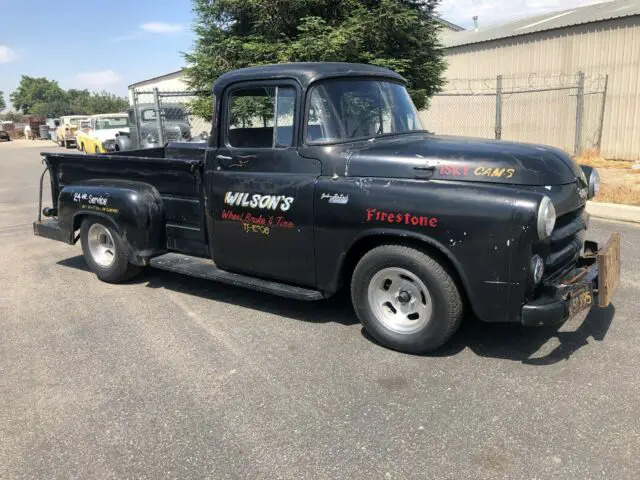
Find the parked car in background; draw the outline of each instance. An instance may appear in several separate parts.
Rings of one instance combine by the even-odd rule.
[[[115,151],[116,137],[122,132],[128,133],[128,121],[126,113],[115,113],[113,114],[101,114],[90,117],[90,124],[88,129],[84,128],[79,129],[77,133],[78,149],[84,152],[101,154]]]
[[[8,132],[3,131],[5,130],[0,130],[0,141],[11,141],[11,139]]]
[[[167,142],[180,141],[191,141],[191,128],[185,107],[181,104],[164,104],[162,108],[162,130],[163,134],[162,143],[159,133],[159,128],[156,111],[154,104],[139,104],[137,119],[133,108],[129,109],[128,120],[128,130],[119,135],[116,141],[116,151],[133,150],[152,148],[164,146]]]
[[[48,126],[49,130],[50,139],[54,141],[56,141],[57,129],[60,125],[60,119],[58,118],[50,118],[46,119],[46,125]]]
[[[56,141],[60,147],[72,148],[76,146],[76,131],[81,120],[89,118],[86,116],[80,116],[77,115],[73,116],[62,116],[60,119],[60,123],[56,130]]]

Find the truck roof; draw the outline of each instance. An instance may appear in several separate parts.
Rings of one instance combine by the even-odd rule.
[[[304,89],[315,80],[327,78],[351,76],[376,76],[406,83],[406,81],[402,76],[391,70],[386,68],[363,64],[334,62],[302,62],[298,63],[289,63],[265,65],[239,69],[228,72],[220,76],[214,84],[214,92],[219,93],[230,84],[238,81],[257,80],[266,80],[286,78],[292,78],[298,81]]]

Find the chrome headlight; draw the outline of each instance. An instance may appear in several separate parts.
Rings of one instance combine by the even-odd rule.
[[[546,196],[544,196],[539,206],[537,218],[537,230],[539,239],[547,239],[551,234],[555,225],[556,217],[556,212],[553,204],[550,198]]]
[[[600,177],[597,169],[593,168],[590,175],[588,183],[589,193],[588,198],[593,198],[599,193],[600,189]]]
[[[151,144],[154,144],[159,142],[159,138],[158,138],[157,134],[152,133],[147,136],[147,142]]]
[[[533,275],[534,283],[536,284],[540,283],[543,277],[544,271],[544,262],[542,258],[538,255],[534,255],[532,258],[531,265]]]
[[[103,142],[102,143],[103,150],[112,151],[115,149],[116,140],[114,139],[110,139]]]

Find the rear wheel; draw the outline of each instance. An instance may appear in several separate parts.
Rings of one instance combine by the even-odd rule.
[[[450,339],[460,324],[463,312],[461,295],[452,277],[439,262],[422,251],[398,245],[383,245],[370,251],[361,258],[354,271],[351,284],[352,301],[357,314],[368,333],[383,345],[407,353],[425,353],[436,349]]]
[[[97,275],[100,280],[110,283],[118,283],[131,279],[139,273],[141,268],[129,263],[129,252],[122,238],[108,222],[102,219],[89,217],[84,219],[81,225],[81,241],[84,257],[91,270]]]
[[[95,154],[99,154],[101,153],[99,148],[100,147],[96,145],[95,150]]]

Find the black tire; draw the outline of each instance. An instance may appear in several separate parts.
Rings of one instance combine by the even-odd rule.
[[[95,217],[87,217],[82,221],[81,228],[81,243],[84,257],[89,267],[97,276],[101,280],[108,283],[117,283],[124,282],[133,278],[141,271],[141,267],[134,265],[129,262],[129,251],[123,239],[114,228],[110,225],[108,221]],[[89,233],[93,224],[97,224],[108,230],[113,240],[113,262],[108,266],[100,265],[94,258],[89,245]]]
[[[64,140],[64,146],[66,149],[70,149],[71,148],[70,146],[70,142],[69,142],[66,140]]]
[[[101,153],[99,148],[97,145],[95,148],[95,154],[98,155]]]
[[[57,142],[58,146],[60,147],[64,147],[65,145],[65,141],[63,140],[58,139]]]
[[[360,259],[353,273],[351,284],[351,296],[356,313],[367,332],[376,340],[383,345],[399,351],[418,354],[433,351],[448,341],[460,325],[463,313],[463,304],[461,295],[452,277],[440,263],[422,251],[413,248],[397,245],[383,245],[368,252]],[[370,301],[369,287],[377,273],[384,271],[379,278],[384,278],[384,272],[400,269],[409,272],[426,287],[431,302],[420,300],[424,305],[430,304],[431,309],[425,324],[421,322],[416,331],[400,332],[389,327],[382,318],[378,316]],[[376,291],[375,280],[371,291]],[[391,311],[396,312],[391,305]]]

